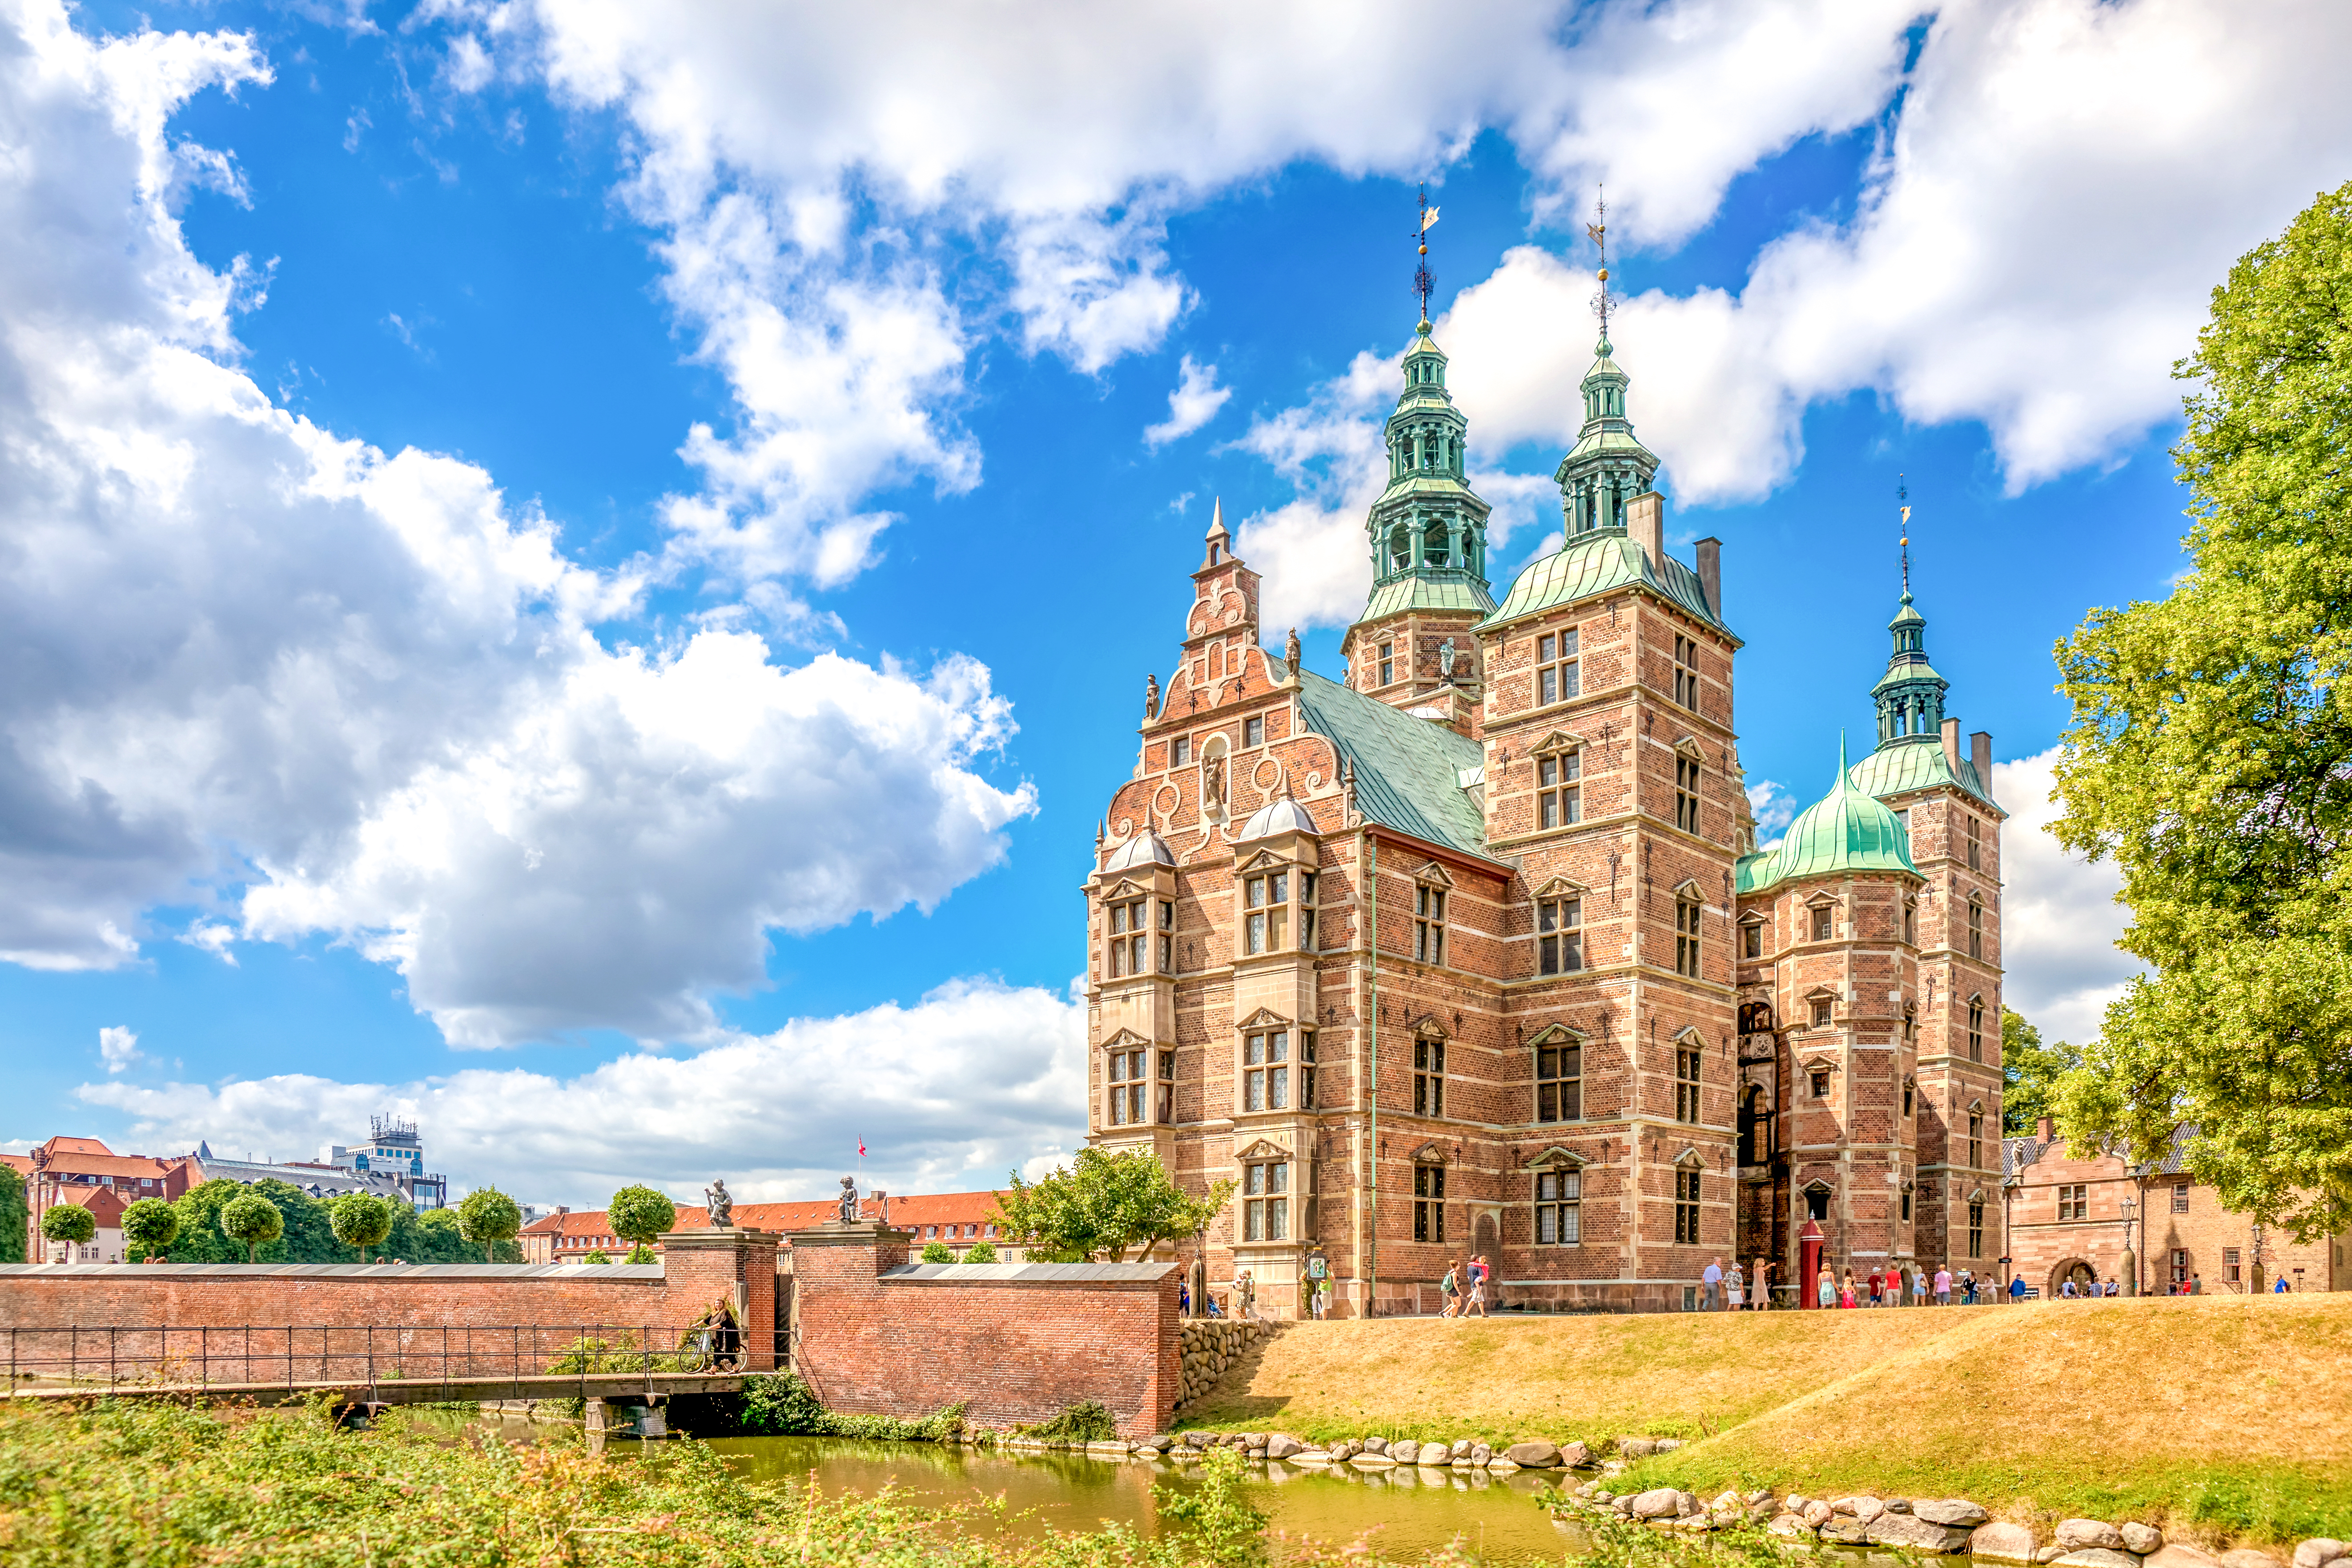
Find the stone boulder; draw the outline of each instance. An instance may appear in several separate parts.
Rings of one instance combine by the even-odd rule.
[[[1286,1459],[1305,1451],[1306,1445],[1297,1438],[1286,1434],[1276,1433],[1269,1435],[1265,1448],[1266,1458],[1270,1460]]]
[[[1372,1436],[1360,1440],[1364,1451],[1373,1454],[1381,1454],[1385,1452],[1387,1446],[1387,1438],[1378,1436]]]
[[[1884,1504],[1874,1498],[1864,1496],[1841,1498],[1832,1502],[1833,1510],[1838,1513],[1853,1515],[1867,1525],[1885,1512]]]
[[[2293,1559],[2294,1568],[2328,1568],[2352,1554],[2352,1551],[2345,1542],[2330,1538],[2313,1538],[2303,1542],[2296,1547]]]
[[[2070,1551],[2053,1561],[2063,1568],[2137,1568],[2140,1560],[2126,1552],[2103,1547],[2091,1547]]]
[[[1546,1468],[1559,1466],[1561,1462],[1561,1452],[1556,1445],[1544,1440],[1532,1440],[1513,1444],[1504,1451],[1503,1458],[1524,1468]]]
[[[1483,1441],[1474,1441],[1467,1456],[1473,1465],[1483,1467],[1489,1463],[1494,1456],[1490,1446]]]
[[[1662,1519],[1676,1517],[1679,1513],[1682,1493],[1673,1488],[1658,1488],[1642,1492],[1632,1499],[1631,1513],[1641,1519]]]
[[[1821,1527],[1821,1538],[1825,1541],[1858,1545],[1864,1543],[1868,1538],[1869,1526],[1853,1515],[1833,1513],[1830,1520]]]
[[[1966,1551],[1971,1543],[1972,1532],[1969,1530],[1941,1525],[1909,1515],[1882,1510],[1866,1523],[1864,1538],[1869,1543],[1917,1552],[1949,1553]]]
[[[1991,1562],[2013,1563],[2033,1563],[2038,1543],[2031,1529],[2023,1525],[2006,1522],[1989,1522],[1977,1527],[1972,1533],[1969,1551],[1973,1556]]]
[[[2105,1521],[2073,1517],[2059,1522],[2054,1531],[2054,1542],[2067,1552],[2099,1549],[2120,1552],[2126,1547],[2124,1539],[2117,1527]]]
[[[1676,1450],[1684,1445],[1682,1439],[1660,1438],[1654,1440],[1654,1452],[1658,1454],[1669,1453]]]
[[[2124,1521],[2119,1524],[2118,1529],[2127,1551],[2141,1556],[2151,1554],[2160,1549],[2166,1542],[2160,1531],[2138,1521]]]
[[[1809,1526],[1817,1530],[1828,1524],[1834,1516],[1833,1510],[1829,1503],[1821,1500],[1808,1500],[1801,1510],[1801,1516]]]
[[[1813,1539],[1815,1531],[1801,1516],[1794,1513],[1781,1513],[1771,1520],[1766,1526],[1767,1531],[1774,1536],[1788,1539]]]
[[[1402,1439],[1389,1445],[1386,1452],[1401,1465],[1410,1465],[1418,1463],[1420,1445],[1413,1439]]]
[[[2249,1548],[2241,1548],[2221,1553],[2220,1561],[2222,1568],[2285,1568],[2277,1557],[2270,1553]]]
[[[1909,1511],[1916,1517],[1932,1523],[1956,1528],[1972,1529],[1987,1523],[1990,1516],[1985,1509],[1970,1500],[1956,1499],[1912,1500]]]
[[[1465,1459],[1469,1458],[1473,1445],[1473,1440],[1466,1438],[1459,1438],[1453,1441],[1448,1449],[1451,1458],[1457,1459]]]
[[[2212,1554],[2192,1546],[2176,1542],[2168,1542],[2143,1561],[2143,1568],[2219,1568],[2219,1559]]]
[[[1580,1441],[1572,1441],[1560,1448],[1560,1465],[1566,1468],[1578,1468],[1590,1467],[1592,1462],[1592,1456],[1586,1445]]]
[[[1352,1467],[1366,1469],[1391,1469],[1396,1468],[1396,1463],[1384,1454],[1367,1452],[1357,1455],[1347,1462]]]
[[[1659,1451],[1656,1440],[1642,1437],[1620,1436],[1616,1442],[1616,1451],[1621,1458],[1630,1460],[1651,1457]]]

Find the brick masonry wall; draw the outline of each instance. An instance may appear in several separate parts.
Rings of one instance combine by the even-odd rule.
[[[961,1400],[971,1425],[995,1427],[1047,1421],[1075,1402],[1096,1399],[1112,1412],[1121,1436],[1134,1440],[1166,1429],[1181,1389],[1182,1373],[1178,1315],[1179,1267],[1169,1263],[1156,1279],[1130,1281],[892,1280],[880,1276],[908,1260],[908,1233],[863,1225],[793,1235],[796,1331],[794,1365],[829,1410],[917,1418]]]

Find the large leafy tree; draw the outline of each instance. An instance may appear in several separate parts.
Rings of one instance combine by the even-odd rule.
[[[22,1263],[29,1261],[26,1255],[30,1224],[30,1213],[25,1179],[13,1166],[0,1163],[0,1263]]]
[[[2213,295],[2210,320],[2176,374],[2190,384],[2176,466],[2191,496],[2190,568],[2166,599],[2093,613],[2056,651],[2074,715],[2057,774],[2058,837],[2071,847],[2116,862],[2132,919],[2121,944],[2150,967],[2108,1011],[2102,1037],[2058,1088],[2062,1119],[2076,1147],[2105,1143],[2151,1161],[2188,1125],[2187,1164],[2232,1208],[2309,1239],[2352,1223],[2352,184],[2323,195],[2279,237],[2246,254]]]
[[[1090,1148],[1079,1151],[1071,1163],[1030,1184],[1013,1172],[1008,1191],[998,1192],[996,1222],[1003,1237],[1045,1258],[1070,1261],[1122,1260],[1130,1247],[1147,1250],[1158,1242],[1186,1238],[1206,1228],[1223,1208],[1235,1185],[1230,1179],[1216,1184],[1205,1197],[1194,1197],[1179,1187],[1157,1157],[1138,1150],[1110,1154]]]
[[[520,1230],[521,1214],[514,1199],[492,1187],[473,1190],[456,1206],[459,1233],[468,1241],[484,1247],[486,1259],[496,1262],[498,1244],[512,1242]]]
[[[2002,1103],[2004,1131],[2013,1135],[2030,1131],[2042,1115],[2056,1115],[2055,1089],[2060,1078],[2083,1063],[2083,1051],[2063,1040],[2045,1046],[2037,1028],[2017,1013],[2004,1006],[2001,1016],[2003,1072],[2005,1083]]]
[[[651,1244],[661,1235],[676,1227],[677,1211],[674,1202],[661,1192],[639,1183],[614,1192],[608,1205],[607,1220],[611,1233],[634,1244],[627,1260],[633,1263],[654,1261]]]

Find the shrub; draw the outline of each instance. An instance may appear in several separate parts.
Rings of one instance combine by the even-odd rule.
[[[953,1250],[943,1242],[934,1240],[926,1244],[921,1251],[920,1259],[924,1264],[951,1264],[957,1260]]]
[[[284,1233],[283,1216],[275,1204],[257,1192],[247,1192],[229,1199],[219,1210],[219,1226],[225,1237],[248,1248],[248,1262],[257,1261],[257,1247],[278,1240]]]
[[[96,1232],[95,1217],[86,1207],[60,1202],[45,1211],[41,1224],[41,1234],[47,1241],[77,1247],[92,1241]]]
[[[580,1262],[584,1265],[610,1265],[611,1259],[602,1248],[592,1250],[581,1258]]]
[[[1029,1436],[1048,1441],[1090,1442],[1109,1440],[1117,1436],[1116,1421],[1099,1402],[1088,1400],[1071,1405],[1047,1423],[1017,1428]]]
[[[632,1247],[624,1261],[632,1265],[645,1265],[657,1263],[660,1257],[650,1245],[641,1242]]]
[[[785,1372],[748,1375],[743,1381],[740,1423],[743,1432],[759,1435],[840,1436],[882,1441],[940,1441],[961,1432],[965,1405],[960,1402],[918,1422],[883,1415],[847,1415],[827,1411],[797,1373]]]
[[[1000,1260],[996,1250],[992,1242],[983,1239],[976,1242],[966,1252],[964,1261],[971,1264],[995,1263]]]
[[[137,1200],[126,1207],[121,1227],[124,1237],[126,1260],[164,1253],[177,1236],[180,1224],[176,1211],[164,1199],[152,1197]]]
[[[366,1263],[368,1248],[381,1244],[391,1233],[394,1218],[394,1204],[381,1195],[352,1191],[334,1198],[328,1206],[330,1223],[336,1240],[357,1250],[361,1263]]]

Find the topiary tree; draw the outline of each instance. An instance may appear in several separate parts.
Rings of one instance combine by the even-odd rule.
[[[86,1207],[60,1202],[46,1211],[41,1221],[41,1233],[47,1241],[75,1247],[87,1244],[94,1238],[96,1232],[95,1217]],[[66,1261],[74,1261],[69,1252]]]
[[[126,1207],[121,1227],[124,1237],[126,1260],[163,1254],[175,1239],[179,1229],[179,1217],[172,1205],[161,1198],[149,1197],[138,1200]]]
[[[632,1247],[624,1261],[633,1265],[653,1264],[659,1261],[658,1256],[650,1245],[640,1243]]]
[[[945,1243],[934,1240],[925,1245],[920,1254],[921,1261],[927,1264],[949,1264],[956,1261],[955,1254]]]
[[[633,1184],[614,1193],[607,1208],[608,1229],[616,1237],[635,1244],[628,1258],[632,1263],[655,1261],[649,1247],[657,1237],[676,1227],[677,1209],[672,1200],[661,1192],[643,1184]]]
[[[381,1244],[391,1234],[395,1214],[391,1201],[379,1195],[356,1191],[340,1195],[329,1204],[329,1216],[334,1237],[343,1245],[357,1249],[361,1263],[366,1263],[368,1248]]]
[[[966,1252],[963,1262],[976,1264],[999,1262],[998,1253],[991,1241],[983,1239],[976,1242]]]
[[[591,1250],[579,1260],[584,1265],[610,1265],[611,1259],[602,1248]]]
[[[521,1214],[514,1200],[492,1186],[471,1191],[456,1207],[460,1234],[468,1241],[484,1247],[487,1260],[495,1261],[496,1244],[514,1239],[521,1226]]]
[[[230,1199],[219,1211],[219,1225],[224,1236],[247,1248],[249,1263],[257,1261],[257,1246],[276,1242],[284,1233],[284,1217],[275,1204],[259,1193],[247,1192]]]

